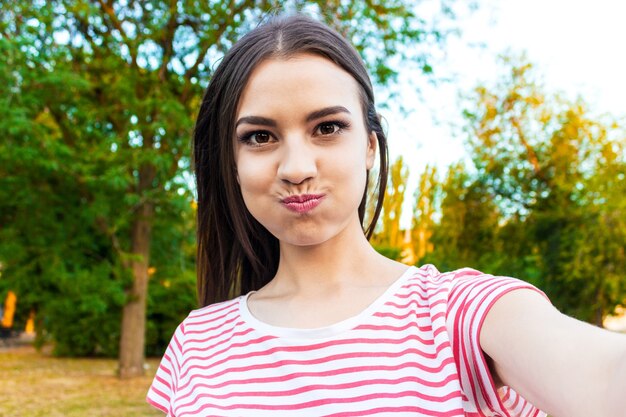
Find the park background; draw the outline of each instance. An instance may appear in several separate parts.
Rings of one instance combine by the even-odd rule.
[[[626,88],[623,75],[626,65],[619,51],[626,9],[616,1],[484,1],[437,0],[409,1],[76,1],[0,1],[0,301],[17,296],[11,322],[3,309],[3,343],[12,345],[0,349],[0,416],[156,415],[142,401],[158,360],[163,351],[176,325],[197,305],[195,293],[195,204],[190,158],[190,136],[203,90],[221,56],[237,38],[273,12],[303,10],[333,25],[355,43],[373,74],[380,111],[387,121],[392,166],[384,210],[372,242],[380,252],[410,264],[434,263],[441,271],[470,266],[491,273],[515,276],[541,287],[561,311],[597,325],[616,323],[626,299]]]

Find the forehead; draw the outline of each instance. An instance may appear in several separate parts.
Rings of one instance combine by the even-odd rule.
[[[309,110],[328,106],[343,105],[351,111],[360,113],[360,87],[354,78],[346,71],[328,59],[314,54],[299,54],[286,59],[273,58],[262,61],[252,72],[241,96],[237,112],[238,116],[265,114],[278,110],[290,109],[295,110],[305,108]]]

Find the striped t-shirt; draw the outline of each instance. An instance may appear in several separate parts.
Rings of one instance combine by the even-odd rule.
[[[171,416],[253,416],[257,417],[314,416],[546,416],[509,388],[496,389],[479,344],[480,329],[487,312],[498,298],[509,291],[521,288],[536,289],[525,282],[511,278],[486,275],[469,268],[441,274],[431,264],[420,268],[411,267],[372,304],[358,315],[327,327],[312,329],[296,329],[271,326],[253,318],[247,307],[247,295],[192,311],[177,329],[160,365],[147,397],[149,403]]]

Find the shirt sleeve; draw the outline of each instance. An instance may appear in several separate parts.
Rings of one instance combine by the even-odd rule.
[[[184,329],[184,323],[181,323],[176,330],[169,344],[157,370],[156,374],[147,394],[147,402],[156,408],[166,413],[167,417],[174,417],[173,406],[179,379],[183,353]]]
[[[485,317],[498,298],[511,291],[524,288],[542,292],[530,284],[514,278],[492,276],[470,269],[464,269],[456,272],[451,285],[448,302],[447,328],[450,335],[452,347],[464,395],[464,405],[471,415],[480,416],[524,417],[547,416],[531,404],[509,387],[497,389],[480,345],[480,333]]]

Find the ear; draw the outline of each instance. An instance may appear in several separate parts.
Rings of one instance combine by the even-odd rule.
[[[366,167],[368,171],[372,169],[374,165],[375,161],[376,152],[378,143],[378,138],[376,133],[373,131],[368,135],[368,140],[366,158]]]

